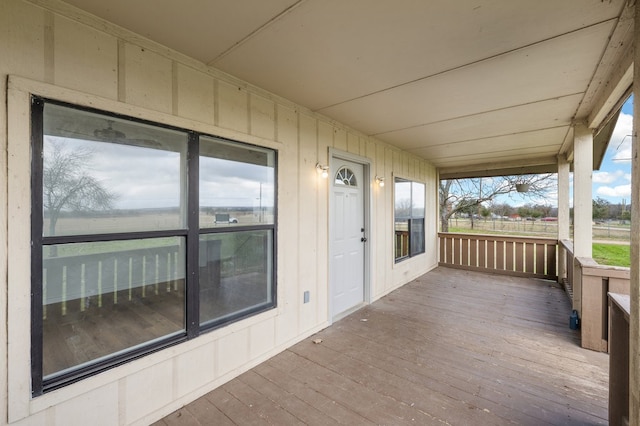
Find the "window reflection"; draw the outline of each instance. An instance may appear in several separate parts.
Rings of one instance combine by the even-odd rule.
[[[125,120],[53,104],[46,104],[44,111],[43,166],[43,209],[44,217],[43,236],[51,236],[174,229],[185,228],[185,181],[180,178],[186,157],[187,133]]]
[[[199,274],[200,280],[200,323],[218,322],[232,315],[240,315],[270,305],[273,299],[272,284],[273,235],[271,230],[259,230],[261,231],[221,233],[201,235],[200,242]]]
[[[224,141],[210,137],[201,137],[199,170],[200,228],[240,225],[267,224],[274,224],[275,186],[275,155],[273,151]]]
[[[275,151],[172,128],[93,110],[85,110],[34,97],[32,105],[33,133],[33,196],[32,304],[32,395],[37,395],[186,338],[192,338],[207,330],[275,307]],[[187,209],[187,195],[191,206],[200,202],[200,212]],[[199,312],[201,322],[186,320]],[[198,269],[187,276],[187,265]]]
[[[395,219],[394,230],[394,244],[395,260],[399,261],[417,254],[424,253],[425,249],[425,233],[424,228],[425,206],[425,186],[423,183],[415,182],[395,177],[394,200],[395,209],[394,214]]]
[[[185,241],[181,236],[121,241],[61,244],[43,247],[43,376],[47,376],[97,360],[101,358],[185,330],[185,324]]]

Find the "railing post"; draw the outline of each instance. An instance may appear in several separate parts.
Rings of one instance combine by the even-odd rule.
[[[558,283],[562,284],[564,279],[568,279],[567,270],[567,253],[565,248],[559,243],[558,260]]]
[[[593,264],[598,265],[592,259],[586,258],[578,258],[580,267],[582,273],[581,282],[581,308],[579,311],[581,318],[581,333],[582,347],[602,352],[608,352],[608,343],[605,335],[607,331],[605,327],[606,317],[605,313],[607,288],[605,279],[601,276],[596,276],[585,273],[585,267]]]
[[[609,366],[609,425],[621,425],[629,415],[629,323],[629,308],[630,301],[629,296],[609,293],[609,303],[611,315],[610,322],[610,336],[609,347],[610,351]]]

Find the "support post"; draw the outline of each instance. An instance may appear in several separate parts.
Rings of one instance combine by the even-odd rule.
[[[573,187],[574,227],[573,238],[574,258],[592,258],[592,180],[593,158],[593,134],[584,122],[577,122],[574,127],[574,172]],[[582,316],[582,298],[583,288],[580,269],[574,262],[573,269],[573,308]]]
[[[640,4],[636,2],[635,13],[634,36],[634,74],[633,81],[634,105],[632,143],[632,180],[631,203],[631,237],[630,308],[629,335],[630,351],[629,374],[630,381],[629,386],[629,424],[636,425],[640,424],[640,172],[638,139],[637,138],[640,125]]]
[[[557,182],[558,188],[558,233],[557,237],[559,241],[570,238],[570,219],[569,184],[570,166],[565,155],[558,155],[558,178]],[[562,282],[563,278],[567,278],[568,273],[567,268],[567,258],[564,250],[558,249],[558,282]]]

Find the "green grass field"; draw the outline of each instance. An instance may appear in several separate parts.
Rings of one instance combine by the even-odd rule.
[[[630,246],[628,245],[605,244],[599,243],[594,243],[592,255],[593,259],[602,265],[617,266],[630,267]]]

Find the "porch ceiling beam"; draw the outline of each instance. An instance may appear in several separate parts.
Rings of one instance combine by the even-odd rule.
[[[631,93],[633,80],[633,52],[634,2],[630,1],[626,3],[609,41],[608,45],[582,101],[575,114],[574,121],[585,121],[588,127],[593,130],[596,136],[594,140],[594,170],[599,168],[609,141],[611,130],[611,121],[617,119],[617,115],[625,100]],[[565,156],[571,164],[574,160],[574,135],[572,125],[558,153]]]
[[[544,157],[517,161],[513,161],[502,163],[487,163],[479,165],[472,165],[460,167],[454,167],[440,168],[439,173],[440,179],[458,179],[476,177],[481,177],[500,176],[530,174],[545,173],[553,173],[557,172],[557,156]]]
[[[604,88],[605,90],[601,95],[594,109],[587,119],[589,127],[593,129],[600,129],[611,119],[622,106],[627,97],[631,94],[631,88],[633,81],[633,64],[631,61],[631,55],[628,55],[629,60],[628,64],[623,64],[627,67],[622,75],[618,74],[624,69],[619,68],[615,70],[616,72],[614,77],[617,81],[617,85],[610,80]]]
[[[622,105],[624,97],[628,95],[633,81],[633,46],[634,8],[626,5],[611,36],[608,46],[598,66],[581,104],[576,113],[576,119],[586,118],[588,127],[597,131],[603,126]]]

